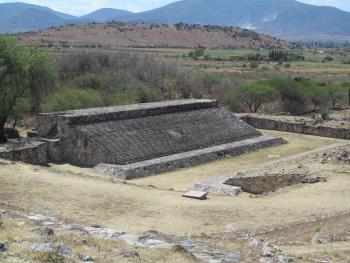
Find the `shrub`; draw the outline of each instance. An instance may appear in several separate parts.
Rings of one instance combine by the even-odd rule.
[[[137,90],[124,90],[117,92],[108,96],[106,100],[108,105],[116,106],[117,105],[123,105],[139,103],[140,101],[139,94]]]
[[[42,109],[46,112],[55,111],[61,111],[73,109],[77,109],[88,108],[92,107],[103,106],[103,101],[101,96],[99,92],[94,90],[83,90],[66,88],[61,91],[55,93],[51,95],[47,102],[42,105]]]
[[[322,86],[312,82],[310,82],[309,85],[305,86],[306,93],[309,100],[312,105],[312,110],[315,111],[316,111],[319,106],[323,104],[327,104],[328,98],[329,100],[329,95],[326,86]]]
[[[330,116],[329,117],[330,113],[330,112],[327,106],[328,105],[322,105],[320,109],[320,112],[322,120],[329,120]]]
[[[258,63],[254,61],[250,62],[250,68],[255,69],[253,68],[258,68],[259,67],[259,63]]]
[[[255,113],[259,111],[263,105],[263,104],[268,102],[272,102],[276,99],[277,95],[277,94],[276,90],[269,85],[264,82],[261,82],[263,81],[252,84],[248,84],[242,85],[241,90],[241,101],[245,104],[249,111]]]
[[[80,76],[76,77],[75,80],[77,87],[81,89],[87,89],[100,90],[103,88],[104,82],[102,74],[94,73],[87,73],[87,74]]]
[[[305,89],[305,82],[301,81],[295,81],[291,79],[283,78],[273,78],[267,82],[273,87],[274,87],[279,94],[283,108],[285,111],[293,113],[299,113],[305,111],[308,105],[308,97],[307,93]]]

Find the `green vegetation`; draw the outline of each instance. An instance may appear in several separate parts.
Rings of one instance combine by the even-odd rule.
[[[283,112],[298,113],[312,111],[321,111],[338,108],[338,104],[347,103],[349,84],[344,82],[350,77],[342,75],[343,81],[336,82],[331,80],[309,81],[314,75],[308,71],[309,67],[322,69],[325,65],[347,70],[350,65],[340,64],[340,58],[344,59],[349,53],[343,50],[329,50],[321,54],[309,51],[298,52],[294,51],[239,50],[210,50],[198,47],[189,54],[193,59],[188,59],[188,55],[172,57],[161,56],[151,55],[147,52],[137,52],[67,51],[59,52],[54,56],[18,45],[12,37],[1,37],[0,46],[0,108],[3,125],[9,118],[14,125],[28,113],[59,111],[81,108],[98,107],[188,98],[207,98],[218,99],[220,103],[235,112]],[[295,55],[305,56],[305,61],[287,62]],[[293,76],[292,72],[297,66],[306,72]],[[219,56],[222,61],[204,61],[214,59]],[[235,60],[238,55],[240,61],[226,61]],[[203,56],[203,61],[196,60]]]
[[[28,109],[29,102],[33,110],[39,105],[43,94],[47,93],[49,87],[54,85],[55,79],[54,62],[45,54],[31,49],[25,48],[17,44],[15,38],[4,36],[0,36],[0,143],[5,143],[7,140],[4,133],[4,127],[9,117],[13,116],[16,120],[22,113],[22,112]]]
[[[204,57],[205,51],[205,49],[200,47],[198,48],[196,48],[188,54],[189,57],[195,59],[199,59],[200,57]]]
[[[293,52],[289,52],[281,50],[271,50],[269,53],[268,57],[269,61],[280,61],[287,62],[298,61],[302,61],[306,58],[301,54],[300,54]]]
[[[90,107],[96,107],[102,105],[102,97],[98,91],[90,90],[89,89],[85,90],[73,89],[66,88],[52,94],[48,100],[42,105],[43,111],[61,111],[69,109],[78,109]]]
[[[280,109],[283,111],[293,113],[300,113],[308,111],[320,111],[323,109],[331,107],[334,109],[337,103],[340,103],[342,99],[346,96],[348,89],[347,87],[333,84],[322,84],[314,81],[285,78],[272,78],[265,81],[260,81],[256,83],[243,85],[238,89],[232,92],[228,97],[227,102],[230,106],[232,110],[241,109],[245,109],[251,112],[258,112],[264,104],[275,104],[275,108]]]

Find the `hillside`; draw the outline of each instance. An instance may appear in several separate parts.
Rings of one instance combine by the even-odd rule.
[[[214,0],[182,0],[157,9],[122,18],[121,20],[152,23],[163,23],[172,24],[181,22],[193,24],[197,23],[202,24],[233,25],[252,29],[282,38],[287,39],[348,39],[350,35],[350,13],[331,7],[322,7],[304,4],[293,0],[222,0],[218,1]]]
[[[19,38],[25,45],[68,47],[72,46],[76,47],[99,46],[110,48],[117,47],[177,47],[192,48],[200,45],[210,48],[229,48],[238,49],[243,48],[247,49],[254,48],[283,48],[289,45],[285,42],[263,34],[259,34],[249,30],[234,27],[191,25],[162,25],[140,24],[110,23],[108,24],[98,24],[78,25],[64,26],[20,35]]]

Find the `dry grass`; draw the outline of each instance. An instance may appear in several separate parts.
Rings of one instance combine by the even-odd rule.
[[[0,195],[1,205],[57,217],[63,219],[71,220],[78,223],[101,225],[136,233],[152,229],[178,234],[193,234],[227,232],[250,229],[250,231],[317,217],[346,211],[350,211],[350,203],[342,201],[350,198],[350,186],[349,175],[343,172],[349,168],[345,165],[335,165],[327,164],[320,167],[319,163],[315,163],[313,168],[317,174],[328,177],[330,181],[325,184],[294,186],[280,191],[262,198],[251,198],[245,193],[236,198],[212,196],[207,201],[201,202],[183,198],[181,192],[162,190],[155,188],[102,180],[98,177],[86,177],[84,168],[80,173],[78,168],[68,172],[60,170],[58,166],[54,168],[39,167],[21,164],[12,164],[1,166],[0,175]],[[183,189],[194,181],[221,175],[233,170],[253,166],[265,160],[270,160],[331,144],[338,140],[326,139],[309,136],[283,134],[292,143],[288,145],[267,149],[259,153],[252,153],[237,159],[230,159],[173,173],[178,176],[169,175],[154,176],[153,180],[165,183],[168,179],[174,185],[179,185]],[[213,166],[212,172],[205,171]],[[90,171],[91,176],[95,173]]]

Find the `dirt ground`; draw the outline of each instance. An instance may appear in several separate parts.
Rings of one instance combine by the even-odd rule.
[[[84,169],[67,165],[53,165],[49,167],[35,166],[5,161],[0,162],[0,208],[37,213],[87,225],[96,224],[133,233],[139,233],[152,229],[184,236],[209,237],[209,241],[224,247],[228,245],[221,238],[233,239],[244,233],[259,235],[265,239],[271,239],[291,254],[306,259],[311,259],[316,255],[320,258],[329,257],[341,260],[333,262],[350,262],[342,260],[350,253],[346,243],[332,243],[316,246],[313,242],[315,234],[331,235],[349,231],[350,227],[349,217],[342,215],[350,215],[350,193],[350,165],[346,163],[321,162],[317,159],[303,160],[301,165],[306,165],[313,174],[327,178],[327,183],[291,186],[265,196],[257,197],[244,193],[236,197],[226,197],[210,195],[208,200],[200,201],[182,198],[182,194],[196,182],[246,168],[253,167],[259,164],[334,144],[345,144],[346,141],[296,134],[267,131],[264,133],[284,137],[289,144],[263,150],[235,158],[230,158],[183,170],[128,182],[120,181],[97,173],[90,169]],[[294,231],[289,230],[300,223],[307,225],[308,232],[305,227],[296,227]],[[330,217],[336,218],[330,223],[321,221]],[[331,246],[338,246],[334,251]]]

